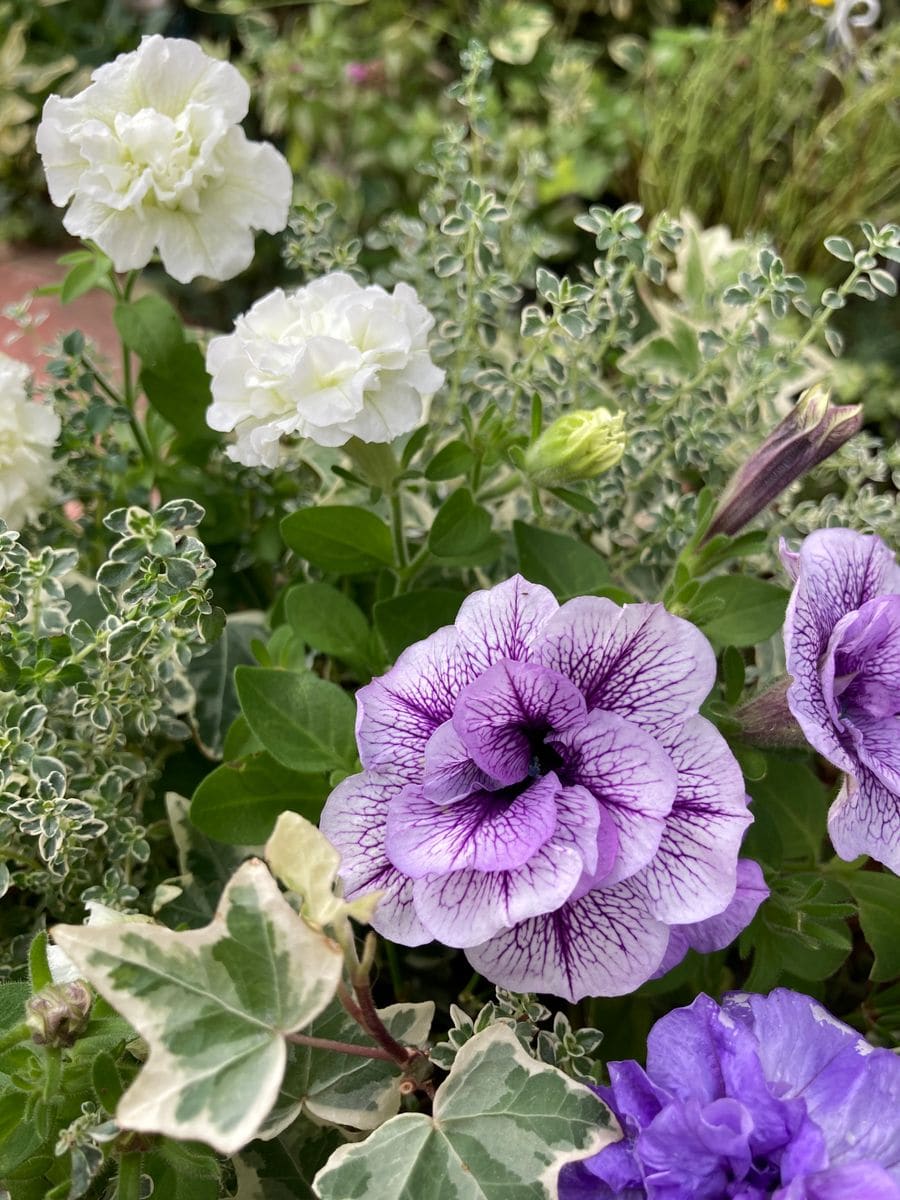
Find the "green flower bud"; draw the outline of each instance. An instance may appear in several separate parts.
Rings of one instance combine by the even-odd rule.
[[[590,410],[580,410],[563,415],[552,422],[526,450],[524,458],[525,469],[534,482],[543,486],[554,486],[595,477],[614,466],[621,460],[625,447],[624,414],[614,414],[601,408]]]
[[[33,1039],[37,1044],[58,1047],[70,1046],[87,1028],[92,1001],[91,991],[83,981],[78,981],[49,985],[30,998],[26,1005],[26,1023],[32,1031]]]

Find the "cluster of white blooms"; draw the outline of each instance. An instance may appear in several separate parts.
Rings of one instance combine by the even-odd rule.
[[[427,336],[435,321],[409,285],[398,283],[391,294],[376,285],[363,287],[346,273],[333,272],[289,294],[277,289],[261,299],[237,320],[234,333],[212,339],[206,356],[214,401],[206,417],[212,429],[237,433],[229,455],[241,464],[275,466],[280,461],[282,436],[306,437],[323,446],[341,446],[354,436],[365,442],[387,442],[416,428],[424,420],[426,403],[442,384],[445,375],[430,359]]]
[[[60,419],[50,407],[34,402],[28,398],[26,387],[30,372],[25,364],[0,352],[0,517],[11,529],[19,529],[24,522],[35,517],[51,496],[51,483],[53,471],[52,452],[61,430]]]
[[[52,201],[61,207],[72,201],[63,223],[70,234],[94,241],[120,271],[144,267],[157,248],[167,273],[184,284],[201,274],[222,281],[247,268],[254,254],[253,229],[276,233],[286,226],[292,189],[292,175],[286,160],[271,145],[249,142],[239,124],[249,109],[249,87],[235,67],[208,57],[193,41],[145,36],[139,48],[94,71],[91,84],[73,99],[48,98],[36,138]]]

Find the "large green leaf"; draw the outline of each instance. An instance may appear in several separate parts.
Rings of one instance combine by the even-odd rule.
[[[286,811],[298,812],[316,821],[330,789],[325,774],[302,774],[285,767],[266,752],[250,754],[239,761],[222,764],[203,779],[192,797],[190,815],[193,825],[208,836],[233,845],[258,845],[269,837],[280,814]]]
[[[251,859],[240,867],[227,886],[213,921],[203,929],[179,933],[157,925],[56,926],[53,938],[98,991],[132,1024],[149,1045],[148,1060],[120,1101],[115,1118],[123,1128],[205,1142],[224,1155],[236,1152],[254,1136],[277,1098],[287,1060],[284,1035],[307,1026],[331,1001],[341,976],[342,956],[334,943],[307,925],[289,906],[263,862]]]
[[[459,488],[450,494],[441,506],[434,518],[428,539],[428,547],[432,554],[440,558],[454,560],[477,554],[493,541],[490,512],[476,503],[470,491],[465,488]]]
[[[560,601],[577,596],[590,594],[609,585],[609,574],[605,563],[598,553],[585,543],[569,536],[533,527],[517,520],[514,524],[514,535],[520,571],[528,580],[549,587]]]
[[[876,957],[870,974],[871,980],[882,981],[893,979],[900,975],[900,939],[898,935],[898,915],[900,911],[900,878],[893,874],[868,871],[856,871],[841,877],[859,906],[859,920],[866,938]]]
[[[301,557],[325,571],[346,574],[371,571],[393,563],[393,544],[389,527],[369,510],[353,506],[322,506],[301,509],[284,518],[281,524],[282,535],[288,547]]]
[[[465,594],[451,589],[435,588],[416,591],[380,600],[375,604],[373,612],[375,627],[390,660],[395,660],[403,650],[412,644],[427,637],[441,627],[453,623]]]
[[[311,648],[363,670],[368,676],[378,664],[373,661],[372,632],[366,617],[356,603],[336,588],[321,582],[306,582],[291,588],[285,599],[285,616],[293,631]]]
[[[279,1098],[259,1136],[267,1137],[283,1130],[303,1111],[316,1120],[364,1130],[373,1129],[395,1115],[400,1109],[402,1070],[395,1063],[292,1044]],[[434,1015],[434,1003],[429,1001],[416,1004],[398,1004],[379,1010],[380,1017],[393,1036],[403,1044],[424,1047]],[[371,1048],[373,1041],[347,1013],[339,1002],[335,1001],[304,1031],[308,1035]]]
[[[317,1200],[311,1182],[319,1168],[324,1165],[333,1151],[346,1140],[337,1128],[318,1126],[301,1116],[276,1137],[269,1140],[256,1139],[235,1162],[240,1187],[236,1200]]]
[[[205,415],[211,400],[210,381],[205,366],[204,355],[196,343],[184,343],[173,350],[164,361],[154,366],[144,366],[141,372],[140,382],[152,406],[188,441],[212,441],[220,436],[207,425]]]
[[[355,705],[350,696],[338,686],[308,672],[239,666],[235,672],[235,681],[243,713],[251,729],[268,752],[285,766],[302,773],[337,770],[353,770],[357,756],[355,740]]]
[[[254,639],[263,639],[267,631],[263,613],[251,611],[230,614],[227,618],[223,634],[206,653],[192,660],[189,670],[189,678],[196,695],[193,716],[193,722],[198,739],[210,755],[221,758],[226,733],[239,712],[240,708],[234,684],[234,670],[237,665],[255,662],[250,646]]]
[[[773,753],[765,755],[766,771],[764,777],[750,782],[748,788],[754,802],[751,809],[755,820],[746,836],[744,852],[773,866],[779,866],[785,861],[802,861],[813,864],[819,861],[826,833],[826,818],[830,799],[828,791],[805,762],[795,761]]]
[[[564,1164],[590,1157],[621,1135],[610,1112],[589,1089],[567,1077],[560,1070],[529,1058],[510,1029],[496,1024],[467,1042],[457,1056],[453,1068],[434,1099],[433,1116],[409,1113],[392,1118],[362,1143],[339,1148],[315,1178],[314,1187],[321,1200],[347,1200],[352,1197],[376,1197],[380,1200],[473,1200],[550,1200],[557,1195],[558,1172]]]
[[[180,317],[174,308],[158,294],[150,293],[130,302],[119,301],[115,307],[113,315],[116,328],[125,346],[140,357],[144,366],[154,368],[165,362],[185,341],[184,329]]]
[[[726,575],[704,582],[690,602],[691,616],[710,640],[719,645],[741,647],[753,646],[765,640],[780,629],[783,623],[789,592],[778,585],[744,575]]]

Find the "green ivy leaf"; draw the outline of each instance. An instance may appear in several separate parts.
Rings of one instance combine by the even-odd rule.
[[[372,1130],[399,1112],[401,1100],[400,1085],[402,1072],[395,1063],[292,1045],[279,1099],[262,1131],[263,1136],[269,1136],[287,1127],[303,1112],[315,1120],[363,1130]],[[379,1015],[391,1034],[402,1044],[425,1047],[434,1014],[434,1003],[428,1001],[416,1004],[396,1004],[380,1010]],[[363,1046],[372,1046],[372,1040],[336,1000],[305,1031],[308,1035]]]
[[[712,615],[705,618],[693,617],[710,640],[721,646],[747,647],[756,645],[770,637],[782,627],[789,595],[787,590],[775,584],[744,575],[727,575],[703,582],[691,601],[689,614],[699,614],[705,606],[715,605]]]
[[[594,1155],[620,1135],[611,1113],[588,1088],[571,1080],[556,1068],[536,1062],[523,1050],[513,1031],[497,1024],[471,1039],[458,1053],[450,1074],[436,1094],[432,1116],[411,1112],[392,1118],[361,1143],[340,1147],[313,1181],[320,1200],[345,1200],[349,1197],[377,1196],[379,1200],[396,1200],[420,1193],[425,1180],[432,1200],[549,1200],[556,1195],[559,1170],[565,1164]]]
[[[104,926],[56,926],[52,937],[98,991],[132,1024],[149,1045],[149,1058],[119,1103],[115,1119],[126,1129],[202,1141],[223,1154],[233,1154],[254,1137],[278,1096],[287,1057],[284,1035],[307,1026],[330,1003],[340,978],[343,958],[335,944],[309,927],[289,906],[263,862],[251,860],[241,866],[226,887],[214,920],[203,929],[178,934],[162,926],[126,923]]]
[[[562,601],[580,595],[587,595],[605,587],[609,582],[609,574],[605,562],[589,545],[569,536],[533,527],[516,520],[513,529],[520,572],[532,582],[545,585]]]
[[[298,510],[281,521],[282,535],[287,546],[302,558],[326,572],[350,574],[372,571],[393,564],[394,558],[391,534],[387,525],[367,509],[353,506],[322,506]]]
[[[435,588],[412,592],[378,601],[372,609],[375,627],[390,661],[394,661],[406,647],[429,636],[443,626],[453,624],[465,594],[456,590]]]
[[[235,682],[243,713],[251,729],[268,752],[284,766],[304,774],[341,769],[353,770],[357,760],[355,737],[355,705],[348,693],[336,685],[320,678],[312,673],[240,666],[235,670]]]
[[[222,757],[226,733],[241,710],[234,684],[234,668],[240,664],[250,664],[255,661],[251,648],[252,641],[266,635],[266,623],[263,613],[250,611],[229,614],[222,636],[203,654],[194,658],[187,673],[196,695],[192,719],[197,738],[207,753],[214,757]]]
[[[220,765],[200,782],[191,800],[190,818],[193,825],[203,833],[220,841],[236,845],[259,845],[269,837],[280,814],[287,811],[298,812],[316,822],[330,789],[326,774],[303,774],[285,767],[266,752],[257,752],[237,761]]]

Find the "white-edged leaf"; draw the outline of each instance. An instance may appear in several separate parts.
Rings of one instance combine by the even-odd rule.
[[[123,1128],[205,1142],[223,1154],[232,1154],[252,1139],[275,1102],[287,1062],[284,1035],[304,1027],[325,1009],[337,990],[343,959],[337,945],[308,926],[290,907],[265,865],[257,859],[244,863],[228,883],[211,924],[199,930],[178,933],[158,925],[56,926],[52,937],[99,993],[132,1024],[149,1045],[148,1060],[119,1103],[115,1119]]]
[[[278,1101],[258,1136],[265,1139],[278,1135],[304,1111],[315,1120],[363,1130],[372,1130],[396,1114],[400,1109],[402,1071],[395,1063],[291,1044],[284,1079]],[[396,1004],[379,1010],[380,1017],[392,1035],[403,1044],[425,1048],[434,1014],[434,1002],[428,1001],[415,1004]],[[363,1046],[373,1046],[372,1040],[335,1000],[304,1032],[312,1036]]]
[[[557,1194],[557,1178],[562,1165],[592,1156],[621,1135],[610,1110],[586,1087],[569,1078],[556,1068],[530,1059],[511,1030],[496,1024],[470,1040],[458,1054],[449,1076],[436,1094],[432,1116],[409,1113],[392,1118],[361,1143],[340,1147],[314,1179],[314,1189],[321,1200],[346,1200],[350,1197],[376,1197],[380,1200],[401,1200],[427,1192],[428,1200],[552,1200]]]
[[[265,857],[275,875],[292,891],[303,899],[302,911],[305,918],[318,926],[324,926],[349,915],[360,922],[368,923],[382,893],[374,892],[349,902],[343,900],[335,886],[341,856],[317,827],[297,813],[286,811],[279,815],[274,830],[265,847]]]

